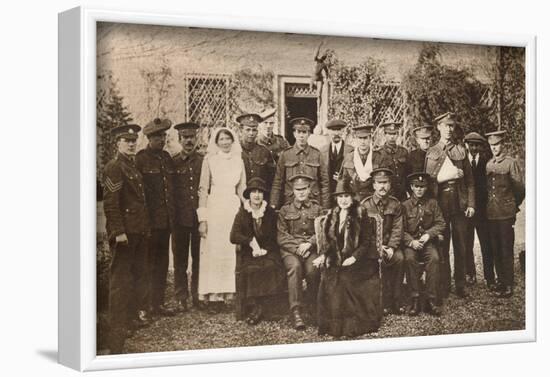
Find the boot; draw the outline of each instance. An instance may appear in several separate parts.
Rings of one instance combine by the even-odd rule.
[[[299,330],[305,330],[306,327],[304,322],[301,316],[300,310],[299,308],[295,308],[292,312],[292,317],[294,329]]]
[[[412,298],[412,302],[408,312],[409,316],[417,316],[420,312],[420,308],[419,297],[417,296]]]

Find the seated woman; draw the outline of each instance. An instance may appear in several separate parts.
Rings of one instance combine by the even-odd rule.
[[[380,274],[378,245],[380,241],[381,223],[367,214],[353,197],[353,191],[349,178],[338,181],[334,194],[337,201],[336,207],[330,210],[324,219],[318,222],[317,232],[320,256],[313,263],[321,269],[321,280],[318,297],[318,335],[330,335],[334,337],[354,337],[371,332],[375,332],[379,329],[382,316]]]
[[[285,271],[283,267],[277,242],[277,216],[274,209],[270,207],[264,199],[267,189],[264,180],[256,177],[250,180],[243,194],[245,201],[235,218],[230,235],[230,242],[240,246],[236,273],[237,273],[241,282],[237,287],[237,294],[245,300],[245,304],[248,308],[246,322],[252,325],[257,324],[261,319],[264,313],[263,300],[267,297],[280,293],[284,288],[286,281]]]

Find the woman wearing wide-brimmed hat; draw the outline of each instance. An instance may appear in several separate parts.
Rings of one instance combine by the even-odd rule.
[[[284,288],[286,281],[285,271],[282,263],[276,238],[277,234],[277,216],[275,210],[270,207],[264,199],[267,191],[265,181],[256,177],[249,181],[243,195],[245,201],[236,216],[231,230],[230,239],[232,243],[240,246],[238,250],[238,260],[236,273],[238,277],[237,295],[244,299],[245,307],[244,317],[249,324],[253,325],[259,322],[263,317],[265,308],[262,302],[268,297],[280,293]]]
[[[336,337],[354,337],[378,330],[382,317],[380,289],[379,255],[377,245],[377,236],[381,228],[373,217],[368,217],[366,213],[354,198],[354,194],[350,180],[346,178],[338,181],[334,194],[337,205],[329,211],[324,220],[320,222],[318,231],[320,256],[314,261],[315,265],[321,268],[321,280],[318,297],[318,331],[321,336],[327,334]]]

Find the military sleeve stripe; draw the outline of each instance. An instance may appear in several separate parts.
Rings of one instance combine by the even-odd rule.
[[[114,192],[119,191],[122,187],[122,182],[114,183],[111,181],[109,177],[108,176],[105,180],[105,185],[108,190],[112,192]]]

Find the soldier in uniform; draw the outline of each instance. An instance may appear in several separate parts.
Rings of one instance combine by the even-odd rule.
[[[104,207],[108,237],[112,256],[110,268],[109,305],[110,332],[108,341],[111,354],[117,354],[121,353],[130,325],[129,319],[136,313],[129,312],[130,305],[138,309],[137,319],[141,325],[147,325],[150,321],[147,311],[149,307],[149,291],[148,244],[149,225],[142,176],[135,165],[136,141],[141,128],[137,125],[125,125],[114,128],[111,132],[115,140],[118,151],[115,158],[105,165],[104,176]]]
[[[314,220],[322,214],[322,209],[314,199],[310,199],[311,187],[314,181],[309,175],[297,174],[289,179],[294,191],[292,202],[284,205],[279,211],[277,227],[277,241],[280,247],[281,256],[287,272],[289,303],[294,328],[300,330],[305,329],[305,324],[302,318],[303,301],[302,294],[302,279],[306,278],[309,300],[313,308],[312,310],[314,314],[319,283],[319,271],[313,266],[313,261],[317,256],[317,249],[314,225]]]
[[[406,311],[400,306],[401,292],[401,288],[404,274],[403,267],[404,256],[401,247],[403,235],[403,220],[401,203],[394,197],[390,195],[393,172],[387,168],[377,168],[372,171],[371,175],[373,179],[374,194],[366,198],[361,202],[362,206],[366,209],[368,214],[381,216],[383,220],[383,240],[382,245],[383,257],[382,270],[384,314],[394,313],[395,314],[402,314]]]
[[[262,118],[257,114],[243,114],[235,119],[240,125],[240,135],[242,151],[242,157],[245,168],[247,180],[257,177],[262,178],[267,185],[267,187],[271,187],[275,168],[275,163],[269,150],[265,147],[260,145],[255,141],[258,134],[258,125]]]
[[[452,235],[454,258],[454,275],[456,295],[463,298],[468,296],[465,287],[465,258],[467,234],[467,218],[471,218],[475,212],[475,190],[472,172],[465,147],[459,144],[455,144],[453,140],[453,133],[456,122],[453,113],[445,113],[436,118],[437,127],[441,135],[439,142],[428,150],[426,158],[426,171],[432,178],[432,191],[437,199],[447,224],[444,234],[443,243],[441,247],[441,277],[442,297],[447,297],[450,290],[451,281],[449,252],[450,240]]]
[[[171,231],[174,224],[174,208],[172,187],[173,161],[169,153],[163,150],[166,142],[166,132],[171,126],[171,122],[167,119],[162,120],[157,118],[144,127],[143,132],[149,141],[146,148],[138,152],[136,156],[136,165],[143,177],[146,198],[151,229],[151,234],[149,247],[151,268],[151,302],[153,315],[175,315],[174,311],[164,306],[166,282],[169,262],[169,243]]]
[[[525,188],[517,159],[505,155],[503,141],[507,131],[496,131],[485,134],[494,157],[486,165],[488,194],[487,215],[489,226],[489,236],[492,249],[495,254],[495,263],[498,279],[498,286],[495,295],[501,298],[507,298],[513,296],[514,270],[514,226],[517,212],[525,197]]]
[[[258,144],[264,146],[271,152],[273,160],[277,163],[281,152],[289,147],[289,143],[283,136],[279,135],[273,133],[273,129],[275,124],[275,117],[274,119],[275,110],[272,110],[264,115],[260,124],[258,128],[259,132],[256,140]]]
[[[329,193],[332,194],[336,186],[344,157],[353,151],[353,147],[344,143],[342,136],[344,129],[347,125],[343,120],[335,119],[327,122],[326,126],[330,139],[330,143],[324,145],[320,148],[321,156],[321,163],[327,167],[329,179]],[[334,199],[331,195],[331,208],[335,205]]]
[[[270,198],[270,204],[273,208],[278,209],[284,204],[293,202],[294,196],[293,188],[289,178],[297,174],[304,174],[312,177],[313,181],[311,185],[311,198],[320,199],[320,205],[328,209],[330,206],[329,187],[329,180],[327,166],[321,164],[321,155],[318,149],[308,145],[308,140],[313,126],[313,122],[306,118],[296,118],[289,121],[295,131],[293,133],[296,139],[296,143],[282,152],[279,161],[278,161]]]
[[[359,203],[367,197],[373,195],[374,192],[372,182],[371,172],[375,169],[384,166],[388,166],[391,162],[386,156],[380,153],[380,149],[375,150],[372,144],[372,134],[374,127],[371,123],[353,127],[353,132],[356,144],[354,151],[345,155],[342,163],[341,176],[350,178],[353,189],[355,198]]]
[[[193,306],[199,306],[198,293],[199,265],[200,257],[200,237],[198,229],[198,220],[196,211],[198,207],[198,190],[203,156],[197,149],[198,140],[197,136],[198,124],[189,122],[175,125],[174,127],[178,132],[182,151],[173,157],[174,173],[174,199],[176,212],[175,217],[175,228],[173,234],[173,245],[175,288],[175,293],[180,311],[186,311],[189,294],[187,271],[188,267],[189,253],[191,253],[192,262],[191,271],[191,294]]]
[[[483,264],[484,277],[489,290],[494,291],[496,287],[495,281],[494,258],[489,240],[487,216],[486,217],[487,195],[487,186],[486,167],[489,157],[483,152],[486,141],[484,137],[474,131],[465,136],[465,141],[468,151],[468,158],[471,164],[475,187],[476,212],[472,218],[468,219],[466,251],[466,277],[467,283],[472,284],[476,282],[476,272],[473,248],[475,233],[477,233],[481,249]]]
[[[410,152],[409,156],[409,160],[410,168],[412,173],[421,172],[425,172],[425,161],[427,152],[430,147],[431,139],[433,131],[433,126],[428,124],[424,124],[420,126],[413,129],[412,132],[418,145],[418,148]]]
[[[430,313],[437,316],[441,315],[441,309],[436,303],[440,275],[439,270],[440,265],[439,252],[437,246],[438,238],[443,232],[446,226],[441,210],[435,199],[426,197],[430,176],[426,173],[412,173],[408,178],[410,183],[411,197],[403,202],[404,232],[403,241],[404,245],[405,271],[408,283],[411,289],[411,296],[412,302],[408,315],[416,316],[420,313],[419,290],[420,278],[421,274],[419,262],[425,262],[426,280],[426,290],[428,298],[428,309]]]
[[[390,165],[383,166],[389,168],[394,173],[392,183],[392,195],[401,201],[406,200],[406,178],[410,171],[410,168],[408,160],[408,151],[403,147],[396,144],[398,136],[399,130],[402,124],[397,122],[388,122],[380,125],[384,130],[385,140],[385,144],[381,147],[380,152],[383,155],[382,159],[390,161]]]

